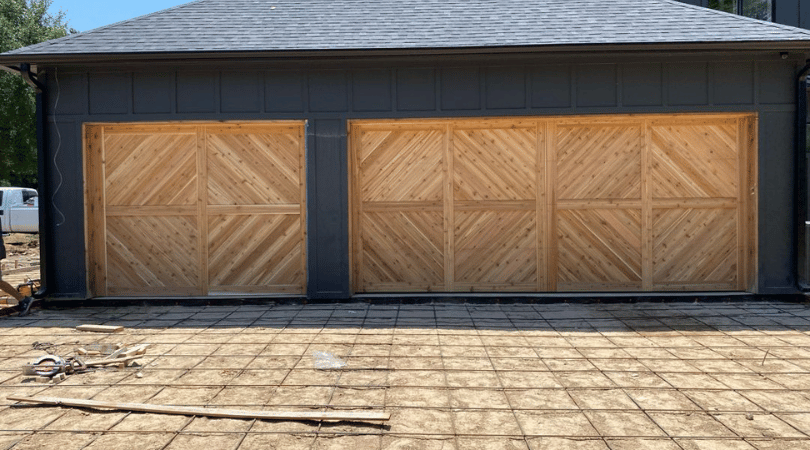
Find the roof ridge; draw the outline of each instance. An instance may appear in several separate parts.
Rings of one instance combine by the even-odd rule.
[[[685,3],[683,1],[675,0],[656,0],[660,2],[663,2],[682,7],[699,10],[704,12],[708,12],[726,17],[730,16],[737,20],[756,23],[777,28],[781,30],[797,32],[797,31],[810,36],[810,30],[798,27],[795,27],[774,22],[762,20],[727,12]]]

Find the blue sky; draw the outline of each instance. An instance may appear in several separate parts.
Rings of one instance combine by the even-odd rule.
[[[158,11],[178,5],[190,2],[192,0],[144,0],[132,1],[69,0],[53,0],[50,11],[55,13],[60,9],[66,13],[65,17],[71,27],[79,31],[86,31],[106,25]]]

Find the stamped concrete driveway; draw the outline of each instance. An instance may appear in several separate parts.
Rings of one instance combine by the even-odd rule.
[[[232,306],[176,306],[106,307],[37,311],[25,318],[6,317],[0,323],[0,448],[18,449],[317,449],[647,449],[810,449],[810,311],[805,304],[753,299],[749,301],[602,304],[468,303],[454,301],[411,304],[398,303],[280,304]],[[21,406],[5,399],[9,395],[40,395],[109,401],[258,410],[372,410],[392,413],[389,422],[349,423],[217,419],[43,406]],[[146,357],[133,367],[73,375],[58,384],[43,384],[21,374],[21,366],[48,351],[69,357],[77,347],[99,343],[151,344]],[[126,331],[115,334],[81,333],[73,328],[82,323],[124,325]],[[325,352],[346,363],[345,368],[316,370],[314,352]]]

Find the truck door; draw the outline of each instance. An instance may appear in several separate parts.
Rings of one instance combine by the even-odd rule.
[[[38,232],[38,205],[37,201],[38,197],[37,191],[32,189],[25,189],[20,193],[22,194],[21,203],[8,209],[13,211],[7,220],[12,220],[11,224],[14,227],[13,231],[17,232],[30,233]]]
[[[6,211],[7,204],[6,197],[6,191],[0,191],[0,225],[2,228],[3,232],[5,232],[9,229],[8,224],[8,215]]]

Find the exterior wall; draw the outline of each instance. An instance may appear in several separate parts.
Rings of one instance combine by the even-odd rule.
[[[774,22],[808,29],[810,26],[810,0],[775,0],[774,17]]]
[[[241,64],[164,63],[138,67],[111,64],[82,67],[47,67],[46,178],[44,198],[53,198],[60,211],[50,210],[53,219],[44,232],[53,236],[54,248],[49,260],[47,285],[53,295],[73,298],[86,296],[82,154],[82,123],[92,122],[307,119],[309,298],[346,298],[349,294],[349,267],[347,119],[449,117],[710,112],[757,112],[759,116],[759,287],[761,294],[794,292],[794,169],[795,71],[803,62],[803,55],[793,55],[784,61],[775,51],[754,56],[653,54],[582,56],[501,56],[287,62],[245,62]]]
[[[773,0],[774,7],[774,11],[773,21],[781,24],[810,29],[810,0]],[[708,7],[710,0],[677,0],[679,1],[697,6]]]

